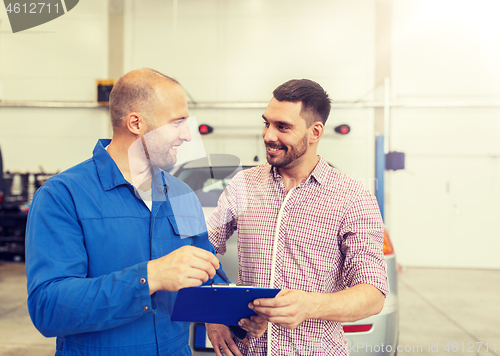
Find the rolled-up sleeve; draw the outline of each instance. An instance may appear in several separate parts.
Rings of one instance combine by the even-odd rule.
[[[237,194],[238,190],[243,191],[237,187],[241,184],[242,176],[240,172],[228,185],[223,194],[219,197],[218,204],[214,211],[208,219],[207,223],[209,239],[216,251],[218,253],[223,255],[226,251],[226,242],[232,235],[237,228],[237,217],[238,213],[237,202]],[[246,195],[246,191],[244,189],[245,194],[241,194],[245,199]]]
[[[371,284],[381,291],[384,295],[388,295],[388,290],[385,259],[383,253],[384,228],[383,223],[378,205],[374,196],[367,191],[364,191],[353,198],[346,210],[345,217],[340,230],[341,246],[341,250],[345,257],[345,262],[343,268],[343,276],[344,284],[349,287],[359,284]]]

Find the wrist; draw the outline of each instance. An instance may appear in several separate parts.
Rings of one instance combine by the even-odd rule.
[[[322,302],[322,293],[318,293],[306,292],[306,305],[310,306],[306,309],[307,317],[307,319],[321,319],[322,315],[321,314],[322,306],[321,308]]]
[[[147,276],[149,289],[150,295],[154,294],[156,291],[160,289],[157,282],[155,270],[155,262],[156,261],[152,260],[148,262],[147,267]]]

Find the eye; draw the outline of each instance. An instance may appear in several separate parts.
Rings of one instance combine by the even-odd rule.
[[[279,125],[278,127],[279,129],[285,131],[283,130],[287,130],[290,128],[287,126]]]
[[[269,126],[269,123],[265,121],[263,123],[266,128],[270,127]]]

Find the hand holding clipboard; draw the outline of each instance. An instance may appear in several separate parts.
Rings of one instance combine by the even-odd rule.
[[[273,298],[279,293],[280,289],[268,288],[262,288],[232,284],[204,286],[187,288],[179,290],[175,303],[172,318],[173,321],[183,321],[207,323],[222,324],[230,326],[237,326],[240,319],[249,317],[257,314],[248,307],[248,304],[256,299],[263,298]]]

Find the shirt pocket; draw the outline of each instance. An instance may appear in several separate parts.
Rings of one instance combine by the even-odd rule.
[[[168,219],[176,235],[177,235],[182,239],[193,237],[200,234],[199,227],[199,222],[196,217],[186,216],[168,216]]]
[[[168,216],[168,219],[171,225],[174,232],[171,241],[171,249],[175,250],[183,246],[190,245],[194,245],[195,238],[201,234],[199,221],[196,217],[186,216],[177,216]]]

